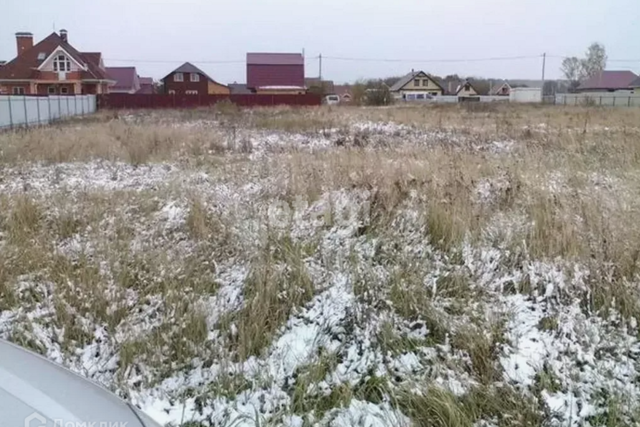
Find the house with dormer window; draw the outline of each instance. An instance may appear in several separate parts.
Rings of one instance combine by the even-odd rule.
[[[17,57],[0,67],[0,93],[4,94],[27,95],[51,95],[96,94],[109,93],[109,87],[116,83],[108,74],[103,63],[102,54],[98,52],[80,52],[69,43],[67,30],[61,30],[59,34],[55,32],[34,45],[32,33],[16,33]]]
[[[400,79],[390,87],[390,91],[395,98],[407,101],[424,101],[436,96],[443,95],[444,89],[440,83],[432,76],[422,71],[412,71]]]

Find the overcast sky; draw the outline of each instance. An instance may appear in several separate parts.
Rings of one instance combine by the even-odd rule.
[[[2,0],[2,24],[0,28],[0,59],[11,60],[16,52],[14,32],[31,31],[37,42],[56,29],[68,29],[71,43],[80,51],[102,51],[107,66],[136,66],[140,75],[161,78],[185,61],[192,61],[220,82],[245,82],[245,53],[251,51],[306,52],[306,76],[318,76],[318,54],[323,54],[323,77],[340,82],[353,81],[359,78],[399,75],[418,69],[440,75],[456,73],[465,76],[504,78],[541,78],[542,58],[496,61],[449,62],[441,60],[466,60],[501,57],[539,56],[544,52],[554,55],[580,55],[592,41],[604,43],[610,59],[640,60],[640,0],[283,0]],[[640,61],[634,62],[609,62],[608,69],[628,69],[640,73]],[[560,58],[548,58],[547,77],[559,77]],[[331,58],[401,59],[401,62],[346,61]],[[235,63],[213,64],[206,61],[239,61]]]

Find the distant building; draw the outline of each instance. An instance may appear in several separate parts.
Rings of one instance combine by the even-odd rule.
[[[228,85],[231,94],[239,95],[243,95],[252,94],[253,92],[248,88],[246,84],[233,83]]]
[[[410,101],[417,100],[424,100],[434,96],[444,95],[445,90],[436,79],[423,71],[412,71],[393,84],[389,89],[394,98],[398,99],[402,99]]]
[[[498,82],[494,84],[491,90],[490,94],[494,96],[509,96],[511,92],[512,88],[510,84],[506,81],[502,81],[504,82]]]
[[[180,95],[206,95],[227,94],[231,93],[229,87],[217,82],[196,66],[188,62],[186,62],[163,78],[164,90],[165,94]]]
[[[631,71],[613,71],[605,70],[581,83],[576,90],[578,92],[606,92],[627,91],[631,90],[634,83],[639,77]]]
[[[107,67],[106,70],[108,74],[116,83],[110,87],[110,93],[123,93],[134,94],[139,92],[141,88],[141,79],[138,75],[135,67]]]
[[[24,32],[16,33],[17,57],[0,67],[0,93],[4,93],[20,95],[25,94],[51,95],[56,94],[95,94],[108,93],[110,85],[116,83],[108,75],[103,62],[101,52],[80,52],[69,43],[67,30],[60,30],[59,34],[54,32],[34,46],[32,33]]]
[[[247,53],[247,87],[251,90],[257,93],[290,94],[300,94],[306,92],[305,79],[304,57],[298,53]]]
[[[477,97],[479,94],[479,92],[474,86],[470,80],[466,80],[460,83],[453,94],[454,95],[459,97]]]
[[[343,103],[348,103],[352,102],[353,98],[350,85],[334,85],[334,94],[339,96],[340,98],[340,102]]]
[[[155,93],[155,89],[153,79],[149,77],[139,77],[140,87],[140,89],[135,93],[140,94],[153,94]]]

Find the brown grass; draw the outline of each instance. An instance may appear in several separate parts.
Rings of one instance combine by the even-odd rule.
[[[474,286],[476,280],[463,265],[462,248],[467,244],[498,247],[510,257],[500,268],[518,270],[531,261],[563,262],[586,271],[587,292],[564,288],[559,298],[580,298],[584,311],[607,317],[614,308],[626,319],[640,318],[638,276],[640,265],[640,174],[640,110],[499,106],[489,108],[449,106],[375,108],[263,109],[244,111],[224,105],[195,111],[104,114],[92,121],[0,135],[0,186],[33,162],[58,163],[99,159],[137,164],[178,161],[185,170],[204,172],[211,181],[234,188],[266,184],[236,215],[220,215],[214,207],[216,194],[180,187],[140,192],[91,192],[43,198],[27,187],[0,195],[0,300],[0,310],[32,309],[50,297],[55,310],[50,323],[65,334],[59,338],[64,353],[90,342],[94,331],[78,317],[103,325],[109,333],[131,332],[119,343],[120,379],[141,363],[159,371],[145,382],[151,383],[171,374],[171,369],[187,369],[192,358],[212,359],[222,354],[235,362],[262,355],[290,317],[312,300],[317,290],[307,266],[311,257],[326,268],[349,266],[357,300],[371,310],[390,310],[400,322],[424,324],[430,333],[419,344],[388,329],[379,333],[378,345],[393,354],[447,342],[468,356],[467,373],[482,385],[461,397],[432,387],[423,395],[393,396],[417,426],[470,426],[482,418],[495,418],[503,425],[536,425],[544,421],[529,398],[508,387],[491,387],[503,374],[495,361],[503,341],[503,324],[474,320],[464,329],[455,322],[485,302],[486,293]],[[377,243],[375,253],[365,261],[355,255],[348,261],[323,253],[314,236],[296,239],[286,230],[261,229],[255,241],[247,241],[245,222],[263,223],[265,214],[250,204],[274,200],[292,205],[300,199],[311,204],[333,190],[365,193],[369,206],[362,209],[363,223],[354,233],[358,239]],[[286,147],[251,159],[245,155],[258,148],[233,137],[232,129],[320,134],[336,127],[354,140],[351,124],[358,121],[388,121],[413,126],[409,135],[359,135],[367,143],[316,150]],[[307,386],[323,379],[336,365],[335,355],[326,355],[303,372],[291,395],[296,411],[323,413],[354,398],[378,400],[390,390],[384,380],[335,389],[330,396],[309,396]],[[214,279],[219,259],[250,266],[243,290],[243,305],[212,321],[200,302],[217,293],[219,286]],[[181,199],[187,211],[184,227],[170,231],[149,228],[164,201]],[[128,330],[129,322],[153,304],[164,320],[136,334]],[[93,247],[74,257],[56,252],[61,243],[79,236],[93,242]],[[33,324],[26,319],[10,337],[42,351],[28,336]],[[423,279],[440,266],[434,259],[449,267],[437,281],[437,293]],[[214,393],[230,393],[250,386],[240,377]],[[535,292],[526,275],[507,292]],[[193,249],[171,260],[166,253],[187,242]],[[337,223],[331,205],[319,235]],[[208,348],[211,330],[221,335],[225,346]],[[49,287],[18,290],[18,284],[32,279]],[[372,267],[383,267],[391,274],[381,282]],[[552,317],[539,326],[547,331],[557,328]],[[507,148],[496,148],[493,142],[512,142]],[[136,252],[131,247],[142,240],[146,246]],[[126,296],[134,293],[138,299],[130,304]],[[433,130],[445,136],[430,140]]]

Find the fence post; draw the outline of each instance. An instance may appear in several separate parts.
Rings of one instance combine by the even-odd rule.
[[[41,123],[41,116],[40,105],[39,98],[36,98],[37,110],[38,123],[36,124],[40,125]]]
[[[616,106],[616,97],[614,94],[613,99],[613,106]]]
[[[13,126],[13,116],[12,107],[11,96],[8,96],[9,110],[9,119],[10,127],[12,130]]]
[[[23,104],[25,116],[25,127],[28,127],[29,125],[28,113],[27,102],[27,98],[26,93],[23,97]]]
[[[599,106],[602,106],[602,96],[600,96],[599,99]]]
[[[70,111],[69,102],[69,98],[70,97],[66,96],[67,111],[67,115],[68,117],[71,116]]]
[[[631,98],[632,100],[631,96],[629,96],[628,101],[628,107],[631,107]]]
[[[48,125],[51,121],[52,115],[51,104],[51,100],[50,95],[47,95],[48,105],[48,112],[47,123]]]
[[[58,113],[58,117],[57,117],[58,119],[62,117],[61,110],[61,99],[59,94],[58,97],[58,105],[59,103],[58,107],[59,107]]]

